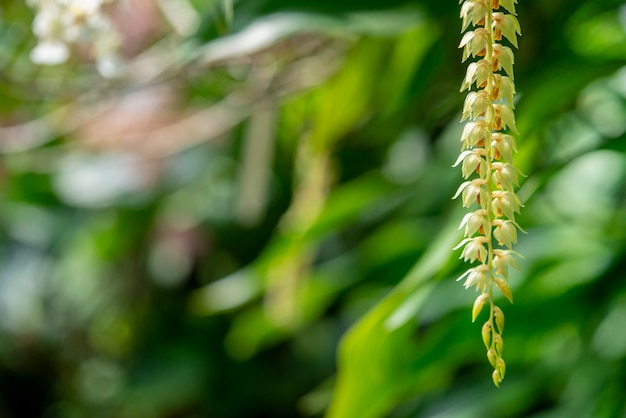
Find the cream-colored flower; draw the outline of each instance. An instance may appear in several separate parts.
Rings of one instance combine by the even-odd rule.
[[[486,52],[489,38],[489,33],[486,29],[482,28],[478,28],[473,31],[467,32],[463,37],[458,47],[463,47],[463,56],[462,60],[463,62],[469,57],[484,56]]]
[[[485,202],[487,198],[487,193],[483,186],[486,184],[486,180],[480,179],[476,179],[462,183],[453,198],[457,198],[461,193],[462,197],[463,206],[469,208],[475,203],[481,204],[481,202]]]
[[[508,191],[503,191],[497,190],[492,192],[492,210],[495,216],[500,217],[503,215],[509,219],[514,220],[515,213],[520,213],[520,209],[522,205],[518,197],[514,192]]]
[[[483,116],[487,110],[492,104],[490,98],[488,94],[485,90],[481,90],[477,92],[469,92],[466,98],[463,111],[461,121],[462,121],[468,118],[475,118],[479,116]]]
[[[495,227],[493,233],[494,238],[497,240],[499,245],[503,245],[511,249],[513,244],[517,243],[517,228],[515,222],[507,220],[496,219],[492,222]]]
[[[461,138],[462,145],[464,149],[473,147],[479,145],[483,144],[490,132],[489,125],[487,121],[483,120],[478,120],[474,122],[468,122],[465,126],[462,133]]]
[[[473,268],[469,269],[461,276],[456,280],[459,281],[465,279],[463,286],[467,289],[476,286],[479,290],[483,291],[487,284],[487,265],[481,264]]]
[[[462,152],[457,160],[453,166],[457,166],[458,164],[462,162],[462,175],[466,179],[475,173],[479,174],[479,176],[481,172],[484,172],[486,163],[483,157],[485,154],[484,150],[480,149],[474,149],[468,150]]]
[[[484,24],[484,20],[488,9],[486,4],[484,0],[475,0],[471,1],[467,1],[462,5],[460,15],[462,19],[462,32],[466,30],[470,23],[475,26]]]
[[[471,238],[467,238],[460,242],[455,248],[456,249],[463,247],[462,253],[460,257],[465,261],[474,262],[474,261],[485,262],[487,255],[487,250],[485,246],[487,242],[486,237],[482,236],[479,236]]]
[[[508,280],[508,268],[511,267],[519,270],[519,266],[513,257],[513,253],[514,254],[521,257],[518,253],[508,250],[495,249],[493,262],[496,267],[496,274],[499,274],[503,277]]]
[[[509,301],[509,302],[513,303],[512,291],[511,290],[507,282],[501,278],[499,277],[494,277],[494,280],[497,287],[503,296],[504,295]]]
[[[494,39],[498,41],[502,39],[503,36],[511,42],[516,47],[518,47],[517,39],[517,35],[521,35],[521,29],[518,21],[514,15],[497,12],[492,14],[493,18]]]
[[[499,71],[503,68],[507,75],[513,79],[514,78],[513,69],[514,59],[514,55],[511,49],[507,47],[500,44],[493,44],[493,54],[492,67],[493,71]]]
[[[492,148],[494,151],[493,159],[501,159],[507,162],[512,162],[512,153],[517,151],[515,139],[511,135],[503,134],[499,132],[494,132],[492,135]]]
[[[516,126],[514,113],[511,107],[505,104],[492,104],[495,112],[494,125],[494,129],[499,130],[510,128],[513,132],[518,133]]]
[[[458,229],[465,229],[464,235],[467,237],[471,237],[477,232],[484,234],[485,229],[487,226],[487,219],[486,217],[487,213],[485,209],[481,209],[471,212],[465,215]]]
[[[477,87],[481,88],[485,87],[490,77],[492,77],[491,64],[487,60],[483,59],[476,62],[473,62],[469,64],[467,69],[466,76],[460,90],[461,92],[467,89],[469,90],[474,82]]]
[[[492,180],[496,185],[499,189],[510,190],[510,191],[514,190],[514,186],[519,186],[518,174],[518,170],[515,166],[510,163],[494,162],[492,165]]]
[[[494,85],[492,97],[493,100],[498,100],[502,97],[513,110],[514,108],[514,102],[515,88],[513,80],[507,76],[503,76],[499,74],[493,74]]]

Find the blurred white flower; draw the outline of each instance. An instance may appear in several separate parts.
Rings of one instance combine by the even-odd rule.
[[[48,65],[54,65],[63,63],[69,58],[69,51],[65,43],[54,40],[49,41],[40,41],[36,47],[31,52],[30,57],[33,62],[37,64]]]
[[[34,63],[45,65],[54,65],[63,63],[69,59],[71,48],[74,44],[83,43],[91,46],[98,70],[104,77],[112,77],[119,73],[120,68],[118,54],[120,43],[120,36],[115,29],[107,15],[102,12],[102,5],[115,0],[27,0],[28,4],[35,9],[37,13],[32,25],[33,33],[38,37],[38,43],[31,53],[31,58]]]

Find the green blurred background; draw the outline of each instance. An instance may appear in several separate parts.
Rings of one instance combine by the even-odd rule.
[[[462,65],[458,1],[286,0],[192,1],[201,26],[190,36],[175,36],[151,0],[129,0],[114,14],[125,39],[126,74],[111,81],[99,77],[87,55],[78,50],[68,64],[54,67],[35,66],[27,56],[36,42],[29,28],[34,14],[22,1],[0,1],[0,417],[241,418],[321,417],[538,418],[626,418],[626,4],[619,0],[519,0],[518,12],[523,34],[516,57],[518,164],[527,175],[518,194],[526,206],[518,221],[526,231],[516,249],[525,256],[511,280],[516,303],[499,301],[506,315],[505,350],[508,372],[501,389],[494,389],[480,334],[481,324],[469,321],[474,295],[454,280],[467,268],[451,249],[462,238],[456,228],[464,212],[451,197],[461,181],[459,169],[450,168],[459,152]]]

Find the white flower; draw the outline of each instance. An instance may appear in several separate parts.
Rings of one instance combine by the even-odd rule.
[[[105,76],[114,76],[117,72],[119,60],[117,54],[120,44],[120,38],[108,18],[101,10],[102,5],[113,0],[28,0],[28,4],[36,10],[37,14],[32,25],[33,32],[39,40],[38,44],[31,53],[31,60],[37,64],[52,65],[61,64],[69,58],[71,46],[79,42],[92,44],[98,70]]]
[[[31,51],[30,56],[31,59],[34,63],[42,65],[54,65],[63,63],[69,58],[69,50],[64,42],[52,40],[50,41],[40,41],[35,48]]]

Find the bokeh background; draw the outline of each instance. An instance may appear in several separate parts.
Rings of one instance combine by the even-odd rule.
[[[509,371],[501,389],[493,388],[480,334],[480,320],[472,325],[469,314],[475,295],[454,281],[466,268],[452,249],[461,237],[457,227],[464,211],[451,198],[461,181],[459,169],[450,168],[459,152],[462,65],[457,1],[410,0],[282,0],[192,1],[186,10],[194,31],[179,31],[153,0],[127,0],[106,9],[123,35],[124,74],[110,80],[99,76],[88,53],[78,48],[66,64],[47,67],[31,63],[33,11],[22,1],[0,1],[0,417],[241,418],[323,417],[536,418],[626,418],[626,3],[620,0],[521,0],[517,8],[523,33],[516,57],[518,164],[527,176],[518,194],[526,206],[518,221],[528,233],[520,237],[521,270],[511,277],[515,303],[500,301],[506,316],[505,355]],[[178,0],[169,0],[174,9],[185,6]]]

